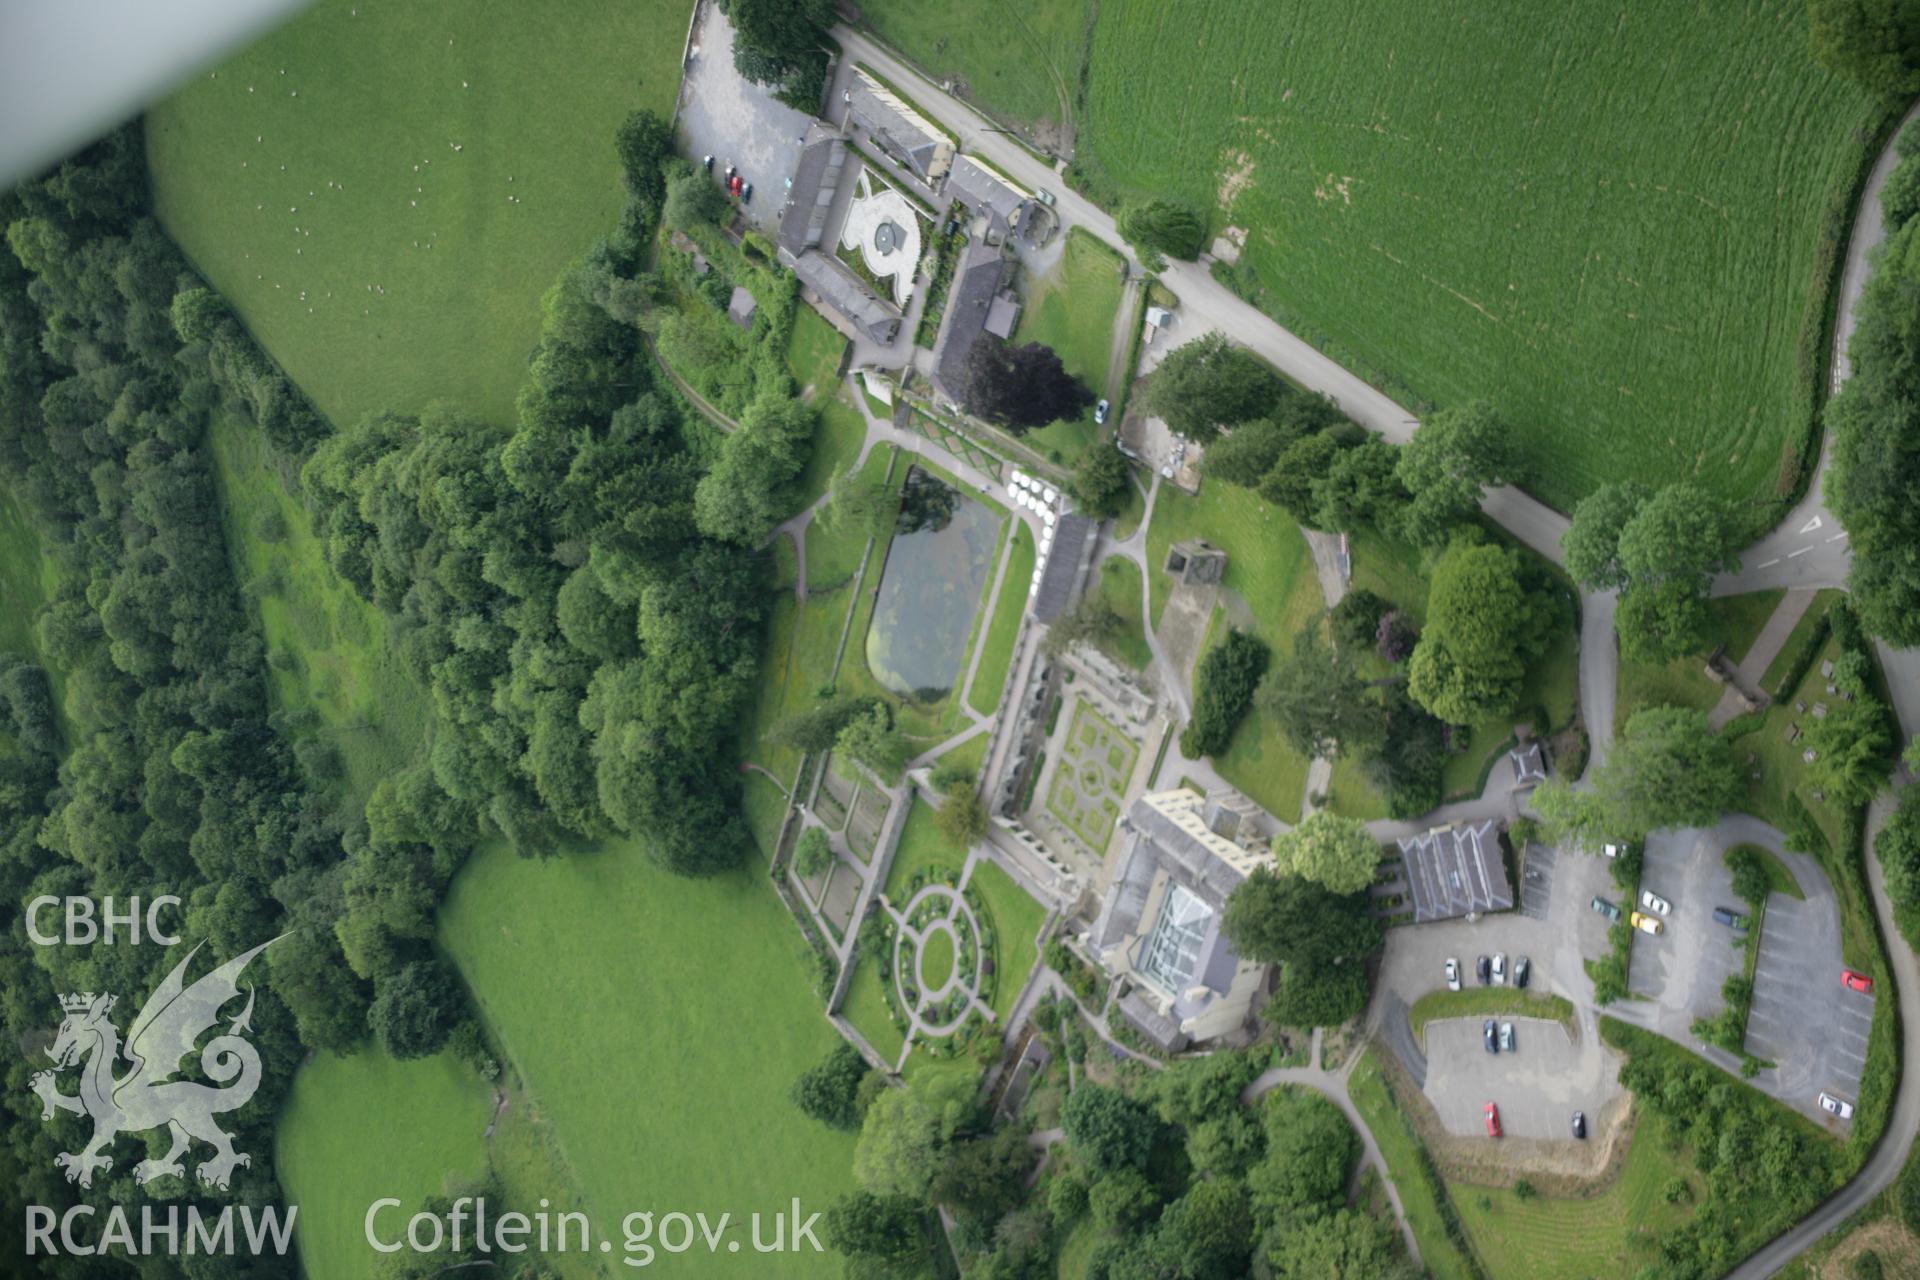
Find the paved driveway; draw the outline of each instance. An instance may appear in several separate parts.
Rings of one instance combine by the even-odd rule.
[[[1592,1138],[1599,1138],[1598,1127],[1606,1104],[1619,1094],[1616,1061],[1591,1034],[1577,1039],[1557,1020],[1511,1016],[1515,1029],[1515,1052],[1489,1055],[1484,1051],[1481,1017],[1431,1021],[1425,1028],[1428,1072],[1424,1090],[1447,1131],[1463,1136],[1484,1135],[1484,1104],[1490,1100],[1498,1106],[1504,1133],[1514,1138],[1571,1139],[1571,1112],[1586,1111]]]
[[[1822,1089],[1856,1102],[1872,1018],[1873,997],[1845,990],[1840,984],[1841,952],[1837,908],[1830,894],[1816,897],[1811,891],[1806,902],[1771,894],[1764,919],[1755,980],[1755,995],[1748,1026],[1747,1049],[1756,1056],[1776,1062],[1777,1068],[1756,1080],[1783,1101],[1815,1119],[1843,1130],[1847,1122],[1834,1121],[1817,1107],[1817,1095]]]
[[[734,69],[732,55],[733,31],[717,5],[706,6],[693,42],[699,51],[690,57],[683,77],[677,126],[687,153],[695,159],[707,154],[714,155],[713,174],[716,183],[730,161],[755,188],[751,201],[743,207],[749,223],[764,232],[776,227],[786,198],[785,184],[797,168],[802,139],[811,117],[776,101],[765,87],[746,82]]]

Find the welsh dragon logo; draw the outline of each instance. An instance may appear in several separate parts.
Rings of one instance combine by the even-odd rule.
[[[213,1146],[216,1154],[197,1165],[197,1179],[212,1188],[227,1189],[234,1168],[251,1164],[249,1155],[234,1151],[231,1138],[213,1119],[246,1104],[258,1088],[261,1067],[257,1051],[240,1033],[249,1030],[254,991],[248,987],[246,1005],[228,1027],[199,1050],[201,1070],[222,1088],[174,1078],[202,1034],[217,1023],[220,1009],[240,994],[236,978],[271,941],[242,954],[187,986],[183,975],[200,947],[196,945],[155,991],[129,1029],[124,1047],[109,1014],[117,1000],[112,994],[74,993],[60,998],[65,1017],[49,1053],[57,1068],[35,1073],[29,1086],[44,1102],[43,1122],[60,1110],[92,1117],[94,1136],[80,1153],[59,1153],[55,1162],[69,1181],[89,1188],[95,1172],[112,1168],[109,1151],[118,1136],[167,1126],[171,1135],[171,1149],[159,1160],[143,1160],[133,1169],[136,1181],[143,1184],[165,1175],[185,1176],[181,1159],[195,1139]],[[56,1091],[57,1072],[80,1067],[79,1094],[67,1096]],[[116,1079],[114,1069],[122,1052],[132,1067]]]

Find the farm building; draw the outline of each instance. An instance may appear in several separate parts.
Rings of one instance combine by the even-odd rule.
[[[963,155],[954,159],[948,178],[948,190],[957,202],[987,221],[987,239],[996,242],[1002,241],[1009,231],[1020,228],[1027,219],[1033,195],[1013,185],[1011,181],[972,157]]]
[[[933,351],[936,381],[949,398],[956,399],[961,375],[974,342],[987,331],[988,317],[995,299],[1006,283],[1009,267],[999,247],[978,241],[970,243],[959,263],[950,290],[946,314]]]
[[[844,95],[848,124],[864,132],[877,149],[905,167],[929,187],[936,187],[948,173],[956,152],[951,138],[926,119],[915,107],[861,67],[855,68]]]
[[[856,276],[836,260],[816,251],[809,251],[787,262],[798,278],[821,302],[846,318],[868,339],[883,346],[892,343],[901,326],[902,316],[899,310],[877,296]]]
[[[826,226],[839,185],[846,171],[847,148],[839,136],[816,121],[808,126],[805,144],[789,190],[778,231],[778,245],[783,254],[797,256],[820,245],[825,237]]]
[[[1272,856],[1256,833],[1252,845],[1241,843],[1241,834],[1260,830],[1258,807],[1234,791],[1204,797],[1184,788],[1141,796],[1121,822],[1130,839],[1122,866],[1084,942],[1110,974],[1129,979],[1133,988],[1118,1002],[1124,1018],[1163,1050],[1174,1051],[1239,1030],[1261,983],[1261,966],[1237,958],[1220,928],[1227,896],[1258,866],[1271,863]]]
[[[1476,915],[1513,908],[1513,890],[1507,876],[1495,822],[1484,820],[1476,823],[1457,823],[1398,840],[1416,923]]]

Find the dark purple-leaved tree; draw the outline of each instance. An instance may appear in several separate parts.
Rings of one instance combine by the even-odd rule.
[[[975,415],[1019,435],[1055,421],[1076,419],[1094,403],[1095,397],[1082,381],[1067,372],[1053,349],[1037,343],[1016,345],[983,334],[969,351],[959,390],[964,407]]]

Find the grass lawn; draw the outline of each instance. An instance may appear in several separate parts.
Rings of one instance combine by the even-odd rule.
[[[946,752],[938,758],[935,767],[950,766],[964,769],[972,776],[977,778],[984,761],[990,735],[982,731],[960,745]]]
[[[1731,740],[1735,760],[1746,767],[1749,756],[1757,756],[1761,778],[1749,781],[1746,809],[1788,833],[1794,829],[1798,806],[1811,814],[1830,844],[1837,842],[1843,830],[1843,815],[1834,804],[1812,798],[1815,788],[1803,758],[1804,740],[1788,743],[1786,735],[1789,725],[1799,725],[1803,732],[1812,722],[1811,708],[1818,702],[1837,701],[1825,693],[1825,681],[1819,672],[1819,663],[1836,657],[1839,646],[1830,636],[1822,645],[1798,686],[1782,696],[1755,719],[1747,716],[1730,728],[1753,723],[1754,727]],[[1805,714],[1795,710],[1795,701],[1806,703],[1809,709]]]
[[[1630,1146],[1617,1178],[1597,1195],[1583,1199],[1538,1194],[1525,1200],[1509,1189],[1492,1189],[1457,1183],[1450,1184],[1452,1198],[1477,1252],[1493,1280],[1577,1280],[1606,1275],[1633,1275],[1659,1259],[1652,1240],[1687,1221],[1706,1192],[1689,1159],[1665,1149],[1669,1139],[1661,1117],[1639,1110]],[[1682,1177],[1695,1192],[1688,1203],[1668,1204],[1662,1192],[1669,1179]]]
[[[1025,306],[1013,339],[1018,342],[1039,342],[1055,350],[1068,372],[1081,378],[1097,397],[1106,396],[1114,350],[1115,326],[1130,317],[1121,316],[1124,260],[1114,249],[1084,230],[1074,227],[1068,234],[1060,262],[1047,274],[1027,279]],[[1027,435],[1027,443],[1040,451],[1068,463],[1101,435],[1090,410],[1075,422],[1057,422]]]
[[[513,404],[541,321],[540,299],[567,264],[614,226],[625,200],[612,138],[618,123],[636,107],[670,112],[677,93],[689,0],[587,0],[563,21],[512,0],[373,5],[324,0],[149,110],[145,129],[156,209],[167,230],[278,361],[337,424],[377,409],[413,410],[441,398],[504,426],[515,422]]]
[[[1056,1257],[1056,1275],[1059,1280],[1084,1280],[1095,1250],[1102,1239],[1102,1234],[1091,1218],[1082,1218],[1061,1242]]]
[[[762,774],[748,773],[742,781],[742,808],[749,827],[763,855],[771,859],[787,807],[787,798],[779,786]]]
[[[1483,988],[1473,987],[1456,992],[1444,989],[1427,993],[1416,1000],[1409,1011],[1409,1022],[1416,1041],[1424,1047],[1424,1028],[1431,1020],[1450,1018],[1483,1018],[1487,1016],[1508,1015],[1554,1019],[1571,1026],[1573,1015],[1571,1003],[1559,996],[1527,993],[1509,988]]]
[[[1015,521],[1012,545],[1002,584],[1002,589],[983,639],[981,656],[968,697],[969,705],[982,715],[991,715],[998,706],[1006,685],[1021,621],[1029,605],[1029,586],[1036,561],[1036,547],[1028,526],[1022,521]]]
[[[246,584],[267,645],[273,699],[282,709],[315,711],[321,726],[301,732],[325,738],[339,753],[354,814],[378,780],[419,759],[425,750],[425,729],[431,718],[425,695],[387,643],[387,619],[377,607],[360,599],[325,561],[322,541],[313,535],[303,503],[286,492],[268,464],[265,442],[256,430],[217,414],[207,435],[219,495],[226,542],[236,581]]]
[[[1003,1027],[1020,990],[1041,955],[1036,938],[1046,919],[1047,909],[1022,889],[999,865],[984,859],[976,864],[968,883],[982,895],[993,915],[996,941],[997,968],[995,990],[991,1005]]]
[[[1476,1272],[1472,1262],[1448,1236],[1436,1191],[1421,1174],[1422,1164],[1418,1141],[1388,1089],[1375,1057],[1376,1050],[1368,1047],[1349,1077],[1349,1095],[1381,1152],[1424,1263],[1434,1280],[1474,1280]]]
[[[821,590],[850,582],[860,567],[868,536],[867,530],[850,519],[831,532],[825,527],[817,514],[806,527],[806,569],[808,590]],[[885,478],[893,450],[877,448],[870,453],[859,474],[864,479],[877,480]],[[877,567],[883,562],[885,544],[883,540],[875,545],[873,565]],[[894,477],[893,489],[897,493],[906,469],[899,466]],[[821,480],[822,490],[831,476]]]
[[[516,1072],[550,1119],[559,1150],[577,1181],[583,1208],[605,1223],[636,1206],[703,1203],[741,1213],[830,1200],[851,1188],[852,1137],[813,1123],[786,1100],[791,1081],[838,1043],[809,984],[805,944],[757,864],[715,879],[678,879],[654,867],[631,843],[609,842],[594,853],[549,860],[520,858],[498,843],[477,854],[459,875],[441,912],[439,940],[463,971],[485,1020]],[[740,1274],[739,1263],[697,1252],[680,1259],[676,1269],[695,1275]],[[840,1263],[828,1254],[785,1258],[783,1275],[837,1275]],[[750,1159],[714,1159],[714,1152],[752,1153]]]
[[[1821,590],[1797,622],[1763,676],[1761,682],[1763,690],[1779,700],[1788,692],[1779,686],[1789,678],[1801,654],[1816,642],[1825,642],[1824,620],[1831,606],[1843,593],[1837,590]]]
[[[816,398],[830,398],[838,389],[838,367],[847,347],[847,340],[812,307],[798,306],[788,344],[787,364],[803,394],[810,393]]]
[[[1663,664],[1637,663],[1622,657],[1619,662],[1615,723],[1616,731],[1634,711],[1650,706],[1673,705],[1709,711],[1718,703],[1724,688],[1705,673],[1707,657],[1714,646],[1725,644],[1727,659],[1737,665],[1743,659],[1785,593],[1775,590],[1711,599],[1710,642],[1705,651]]]
[[[917,960],[919,974],[924,978],[924,986],[929,989],[939,989],[952,975],[957,955],[952,936],[944,931],[937,931],[927,936]]]
[[[1140,568],[1134,561],[1124,556],[1112,556],[1102,562],[1096,588],[1097,596],[1117,613],[1123,623],[1115,637],[1103,647],[1115,658],[1136,670],[1144,670],[1151,665],[1152,657],[1146,638],[1142,619],[1143,587]]]
[[[378,1198],[390,1196],[404,1201],[377,1221],[384,1238],[396,1238],[425,1197],[471,1188],[486,1176],[489,1161],[483,1134],[492,1111],[491,1087],[449,1053],[401,1063],[369,1044],[349,1058],[320,1052],[301,1068],[277,1124],[274,1161],[288,1203],[300,1206],[296,1242],[305,1274],[337,1280],[371,1279],[384,1274],[383,1257],[368,1246],[362,1224],[369,1207]]]
[[[1133,473],[1127,488],[1125,504],[1120,513],[1112,519],[1110,535],[1117,541],[1129,539],[1145,516],[1145,494],[1141,488],[1137,473]]]
[[[936,82],[955,78],[967,97],[1005,121],[1024,127],[1040,124],[1050,129],[1071,118],[1086,49],[1089,0],[1042,0],[1032,5],[1006,0],[986,0],[985,5],[957,6],[942,0],[872,0],[859,8],[867,27],[904,53]]]
[[[905,822],[899,843],[883,891],[896,908],[904,907],[908,892],[907,887],[916,871],[929,871],[936,868],[959,872],[965,862],[966,850],[953,844],[939,829],[934,810],[916,797]]]
[[[1820,371],[1828,270],[1852,216],[1847,198],[1884,115],[1863,90],[1811,65],[1800,0],[1761,0],[1731,8],[1677,2],[1572,5],[1544,17],[1529,0],[1493,0],[1464,9],[1391,0],[1306,0],[1283,11],[1204,0],[1104,0],[1098,10],[1077,159],[1105,198],[1169,198],[1212,212],[1213,224],[1250,230],[1238,271],[1268,306],[1345,361],[1442,406],[1484,397],[1515,424],[1539,494],[1561,510],[1605,479],[1694,480],[1732,500],[1775,496],[1784,453],[1805,445]],[[1771,523],[1778,511],[1754,507],[1755,526]]]
[[[769,741],[765,732],[781,719],[814,706],[820,689],[832,683],[834,658],[846,616],[850,593],[844,589],[798,601],[791,591],[780,592],[773,598],[758,676],[756,697],[741,733],[748,759],[765,767],[790,784],[801,757],[796,749]]]
[[[860,411],[847,403],[843,392],[816,399],[822,416],[812,440],[809,461],[797,481],[793,509],[797,513],[826,495],[835,471],[850,467],[857,461],[866,436],[867,424]],[[800,314],[813,315],[810,309],[802,308]],[[874,450],[884,458],[885,450]]]
[[[881,985],[885,979],[879,958],[862,954],[839,1011],[889,1064],[897,1063],[905,1044],[904,1035],[893,1022],[883,996]],[[890,963],[891,954],[883,958]]]
[[[1173,541],[1202,537],[1229,553],[1223,586],[1240,597],[1251,616],[1254,631],[1280,657],[1289,652],[1293,635],[1324,606],[1305,540],[1287,515],[1261,501],[1252,490],[1217,483],[1204,485],[1198,496],[1164,485],[1157,497],[1147,535],[1147,564],[1161,566]],[[1224,778],[1284,821],[1299,811],[1308,764],[1260,714],[1250,712],[1236,731],[1227,753],[1214,761]],[[1152,617],[1157,627],[1172,587],[1168,576],[1157,571],[1149,575]],[[1225,634],[1223,626],[1210,628],[1214,641]]]
[[[1769,891],[1798,900],[1804,900],[1804,893],[1792,872],[1778,856],[1764,847],[1750,844],[1741,844],[1725,851],[1724,858],[1742,850],[1750,851],[1758,857],[1760,864],[1766,873]]]

